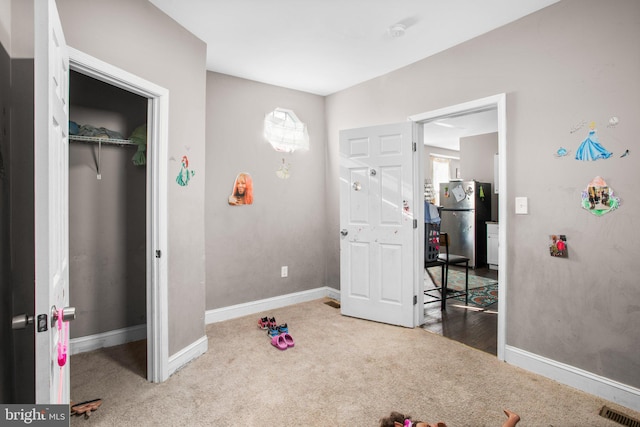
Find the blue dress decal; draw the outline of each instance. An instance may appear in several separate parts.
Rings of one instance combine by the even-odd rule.
[[[592,128],[589,133],[588,137],[583,141],[576,152],[575,158],[578,160],[588,161],[592,160],[605,159],[611,157],[612,153],[607,150],[599,143],[598,138],[594,129]]]

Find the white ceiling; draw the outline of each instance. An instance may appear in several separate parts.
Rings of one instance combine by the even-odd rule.
[[[460,147],[460,138],[465,137],[490,133],[498,131],[497,116],[497,109],[495,108],[481,110],[458,115],[449,116],[428,122],[423,124],[424,134],[424,144],[426,145],[459,151]]]
[[[156,6],[207,44],[207,69],[226,74],[321,95],[327,95],[398,69],[511,22],[560,0],[290,0],[149,0]],[[403,24],[406,28],[405,36],[394,38],[387,31],[393,24]]]
[[[403,67],[492,30],[559,1],[553,0],[295,0],[149,0],[156,6],[207,44],[207,70],[321,95],[328,95]],[[497,131],[496,115],[484,112],[454,119],[439,120],[454,126],[425,125],[425,142],[430,145],[457,150],[460,137]],[[404,36],[393,38],[389,32],[389,27],[401,23],[406,29]]]

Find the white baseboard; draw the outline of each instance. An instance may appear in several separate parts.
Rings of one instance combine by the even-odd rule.
[[[618,404],[636,411],[640,411],[640,389],[635,388],[560,362],[555,361],[508,345],[505,348],[505,362],[511,364],[575,388]]]
[[[208,340],[206,335],[169,357],[169,370],[168,375],[170,376],[193,360],[205,353],[208,349]]]
[[[110,347],[144,339],[147,337],[147,328],[146,324],[129,327],[83,337],[75,338],[69,340],[69,353],[72,355],[95,350],[106,347]]]
[[[261,300],[206,311],[205,316],[205,323],[209,324],[253,314],[279,308],[298,303],[305,302],[326,297],[340,300],[340,290],[325,286],[320,288],[294,293],[279,296]]]

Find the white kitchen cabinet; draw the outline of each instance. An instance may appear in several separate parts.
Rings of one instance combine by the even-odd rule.
[[[499,224],[495,222],[486,222],[487,236],[487,263],[490,269],[497,270],[498,268],[498,260],[499,258],[498,253],[499,231]]]

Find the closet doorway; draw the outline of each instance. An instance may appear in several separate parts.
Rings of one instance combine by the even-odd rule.
[[[69,297],[83,321],[73,325],[71,339],[90,348],[96,345],[111,346],[122,343],[146,340],[146,178],[146,109],[147,99],[80,73],[71,70],[69,82],[69,117],[70,121],[69,156]],[[128,358],[135,366],[129,366],[132,372],[146,378],[146,347],[139,344],[135,356]],[[130,141],[132,134],[140,145]],[[142,132],[144,138],[135,137]]]
[[[69,85],[70,138],[69,143],[69,223],[70,301],[77,308],[78,318],[72,327],[70,349],[73,354],[136,341],[136,355],[126,357],[132,364],[131,371],[153,382],[162,382],[169,377],[168,348],[166,218],[166,177],[167,139],[168,91],[164,89],[69,47],[71,75]]]

